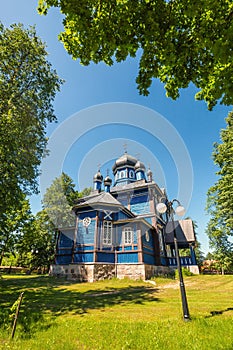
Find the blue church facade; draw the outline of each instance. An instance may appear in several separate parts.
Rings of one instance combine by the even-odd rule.
[[[165,190],[160,188],[153,180],[151,170],[146,171],[144,164],[125,152],[115,163],[112,168],[114,177],[114,184],[109,176],[104,179],[99,170],[93,179],[93,191],[89,196],[79,199],[73,208],[76,220],[75,227],[64,228],[59,230],[56,251],[56,259],[55,264],[51,266],[51,274],[59,276],[65,276],[83,281],[92,281],[100,279],[116,277],[121,278],[127,277],[135,279],[147,279],[154,275],[168,273],[170,269],[176,267],[176,260],[174,254],[173,239],[170,234],[166,234],[167,217],[156,212],[156,204],[166,197]],[[182,263],[194,272],[198,272],[193,246],[195,242],[195,236],[192,227],[191,220],[184,220],[185,224],[180,221],[181,235],[178,230],[178,242],[180,248],[190,248],[189,256],[180,258]]]

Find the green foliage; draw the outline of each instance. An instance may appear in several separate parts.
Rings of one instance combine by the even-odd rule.
[[[75,186],[72,179],[66,174],[62,173],[60,177],[55,178],[50,187],[46,191],[44,195],[42,203],[45,211],[56,228],[74,226],[75,224],[75,218],[72,212],[72,204],[77,194],[74,189]]]
[[[6,255],[12,254],[15,255],[15,245],[18,237],[23,229],[31,222],[32,218],[29,201],[27,200],[25,195],[22,195],[22,200],[17,203],[17,208],[9,206],[5,212],[0,215],[0,265],[1,265],[3,257]]]
[[[75,219],[74,214],[72,211],[72,207],[75,203],[75,199],[79,198],[90,193],[90,189],[86,188],[83,192],[79,192],[75,191],[75,185],[72,179],[68,175],[63,172],[60,177],[55,178],[50,187],[47,189],[42,202],[44,209],[52,222],[56,228],[67,227],[75,225]]]
[[[37,183],[36,179],[39,173],[39,165],[44,154],[47,141],[46,132],[46,126],[48,122],[52,122],[56,120],[52,105],[56,93],[59,89],[61,81],[47,60],[47,53],[44,45],[36,34],[34,28],[24,29],[23,25],[12,25],[9,29],[0,24],[0,137],[1,141],[0,146],[0,216],[7,211],[9,207],[13,208],[17,208],[18,204],[23,198],[23,193],[37,192]]]
[[[182,267],[182,275],[185,276],[195,276],[189,269]],[[177,268],[175,271],[175,278],[178,279],[179,279],[179,274]]]
[[[25,229],[21,231],[21,234],[17,241],[16,247],[17,255],[17,265],[27,267],[31,270],[36,269],[40,269],[42,273],[43,270],[48,271],[49,266],[54,260],[55,245],[56,237],[56,233],[55,228],[48,215],[44,209],[36,214],[28,225],[23,228]]]
[[[218,144],[216,143],[214,148],[213,157],[215,163],[220,169],[217,173],[218,179],[214,186],[209,189],[207,196],[207,211],[210,215],[210,219],[207,228],[207,232],[210,241],[210,245],[214,250],[214,259],[219,261],[220,264],[228,268],[233,264],[233,245],[230,239],[233,234],[233,203],[232,199],[233,195],[233,168],[232,164],[233,154],[233,113],[231,112],[226,119],[227,127],[221,131],[221,139],[222,143]]]
[[[79,59],[82,65],[87,65],[92,61],[96,63],[102,61],[109,65],[126,60],[127,56],[133,57],[140,54],[139,72],[136,80],[140,94],[148,95],[153,78],[159,78],[165,85],[167,96],[176,99],[179,95],[179,89],[188,87],[191,82],[199,89],[195,99],[206,101],[210,111],[218,100],[225,105],[233,105],[232,84],[233,67],[232,62],[233,22],[233,5],[231,0],[202,0],[198,2],[191,0],[139,0],[135,1],[125,0],[92,0],[84,1],[62,0],[39,0],[38,10],[40,14],[47,14],[48,9],[52,6],[58,7],[65,18],[63,22],[64,30],[59,37],[68,53],[75,59]]]
[[[75,226],[75,218],[72,212],[72,205],[77,197],[82,196],[82,192],[78,193],[74,188],[75,186],[72,179],[67,174],[63,173],[60,177],[56,178],[46,192],[43,199],[43,205],[44,209],[36,214],[21,231],[21,235],[18,237],[15,248],[16,252],[16,262],[18,266],[27,267],[31,270],[37,269],[42,272],[47,272],[50,264],[54,262],[56,241],[57,237],[57,229],[63,227]],[[85,189],[85,193],[89,193],[89,189]]]
[[[217,174],[219,178],[215,185],[209,189],[208,196],[208,209],[210,214],[216,209],[216,215],[214,215],[218,220],[223,220],[226,227],[226,232],[229,234],[233,234],[233,203],[232,199],[233,191],[233,166],[232,162],[233,156],[233,114],[231,111],[227,116],[226,120],[227,126],[225,130],[221,130],[221,144],[215,144],[213,155],[214,162],[220,169]]]

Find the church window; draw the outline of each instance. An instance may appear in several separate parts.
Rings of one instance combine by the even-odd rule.
[[[125,227],[123,230],[123,240],[124,244],[132,244],[133,242],[133,232],[131,227]]]
[[[129,176],[130,178],[134,178],[134,171],[132,170],[129,171]]]
[[[112,222],[110,221],[104,221],[103,226],[103,244],[110,245],[112,244]]]
[[[121,171],[120,174],[120,178],[124,178],[125,176],[125,171]]]

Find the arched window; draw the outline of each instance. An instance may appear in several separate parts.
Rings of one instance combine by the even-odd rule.
[[[125,177],[125,171],[121,171],[120,174],[121,175],[118,177],[123,178]]]
[[[131,170],[129,172],[129,176],[130,178],[134,178],[135,177],[134,172],[135,171]]]
[[[133,242],[133,232],[131,227],[125,227],[122,232],[123,232],[123,242],[125,245],[128,244],[132,244]]]
[[[112,243],[112,222],[110,221],[104,221],[103,226],[103,244],[107,245],[111,245]]]

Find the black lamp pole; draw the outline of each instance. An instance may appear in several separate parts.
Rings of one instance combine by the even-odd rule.
[[[172,220],[174,236],[174,243],[176,258],[177,262],[177,266],[179,277],[180,290],[182,303],[183,317],[184,321],[186,321],[190,320],[190,318],[187,300],[184,282],[183,277],[181,264],[178,247],[177,239],[176,235],[176,231],[173,214],[172,212]]]
[[[170,202],[166,203],[168,215],[171,217],[174,236],[174,243],[176,258],[177,262],[177,266],[179,278],[180,290],[182,303],[183,317],[184,321],[188,321],[190,320],[190,316],[189,312],[188,305],[185,288],[182,271],[181,264],[178,247],[176,232],[175,224],[174,220],[174,216],[173,203],[177,202],[180,207],[180,203],[178,200],[174,199]]]

